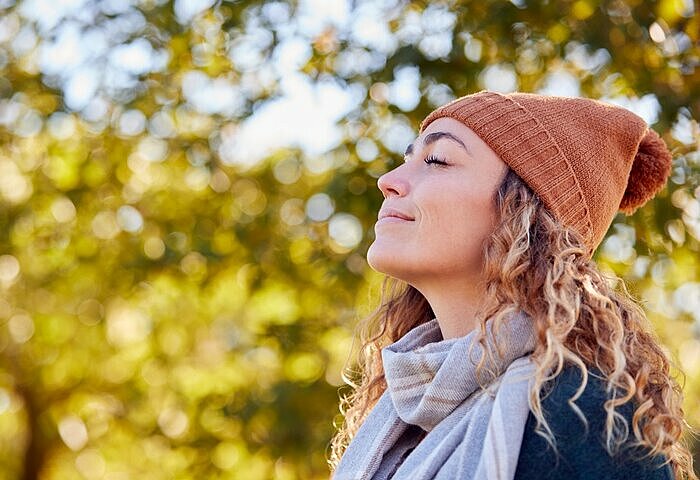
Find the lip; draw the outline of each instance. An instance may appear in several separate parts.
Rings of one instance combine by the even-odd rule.
[[[414,219],[400,211],[392,208],[385,208],[380,211],[378,216],[378,220],[389,219],[401,220],[406,221],[413,221]]]
[[[384,216],[384,217],[377,219],[379,220],[375,223],[378,225],[378,224],[389,223],[401,223],[412,222],[413,220],[406,219],[398,217],[392,216]]]

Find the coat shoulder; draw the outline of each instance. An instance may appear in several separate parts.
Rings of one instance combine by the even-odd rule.
[[[538,479],[587,479],[591,478],[616,480],[629,479],[674,480],[670,464],[662,465],[667,458],[661,454],[651,458],[640,458],[646,451],[628,444],[634,436],[631,429],[635,405],[630,402],[616,409],[626,420],[630,432],[627,443],[612,457],[605,448],[605,427],[606,415],[604,404],[608,397],[604,377],[598,369],[589,367],[586,388],[574,402],[587,421],[587,425],[569,404],[569,400],[575,395],[583,380],[583,375],[578,366],[570,365],[565,367],[559,375],[548,384],[541,402],[544,415],[554,435],[558,456],[544,438],[535,432],[536,420],[532,412],[528,415],[515,476],[515,480]]]

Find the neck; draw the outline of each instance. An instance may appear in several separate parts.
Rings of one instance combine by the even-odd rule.
[[[417,288],[428,301],[438,321],[444,339],[464,336],[476,328],[475,316],[481,305],[485,296],[484,286],[477,283],[467,281],[461,279],[447,282],[442,280],[439,284]]]

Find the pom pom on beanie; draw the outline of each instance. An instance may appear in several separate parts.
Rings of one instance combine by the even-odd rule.
[[[671,171],[672,157],[664,142],[654,130],[648,129],[641,141],[633,162],[626,189],[619,208],[625,215],[631,215],[640,207],[655,196],[664,186]]]

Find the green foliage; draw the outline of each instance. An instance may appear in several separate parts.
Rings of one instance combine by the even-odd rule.
[[[29,2],[6,6],[0,17],[0,447],[0,479],[126,478],[327,479],[326,450],[337,415],[339,376],[351,349],[352,329],[378,279],[363,259],[381,201],[375,179],[401,160],[386,129],[403,121],[415,131],[421,119],[442,101],[483,88],[489,71],[513,78],[517,88],[529,92],[546,86],[555,71],[577,79],[582,96],[613,98],[654,94],[661,106],[655,126],[675,151],[673,178],[658,197],[629,219],[620,216],[597,257],[600,266],[621,276],[643,300],[661,339],[686,372],[686,409],[691,425],[700,426],[700,305],[698,144],[700,108],[699,19],[690,2],[593,1],[521,2],[350,2],[385,10],[373,20],[396,44],[367,41],[361,25],[354,31],[329,24],[314,32],[303,26],[303,7],[295,2],[223,1],[188,19],[174,14],[187,3],[146,0],[120,8],[117,2],[94,2],[56,19],[33,13]],[[232,135],[266,102],[282,96],[279,51],[290,29],[310,50],[299,69],[312,81],[332,80],[363,93],[361,101],[338,122],[342,138],[331,151],[314,156],[295,147],[278,148],[250,166],[230,160]],[[93,103],[77,106],[68,70],[50,71],[41,55],[71,55],[66,49],[47,50],[59,29],[73,21],[83,29],[81,40],[99,74]],[[219,103],[200,105],[184,92],[192,71],[235,87],[235,108]],[[420,102],[413,108],[400,109],[388,93],[399,66],[418,66]],[[119,47],[146,40],[152,51],[150,68],[116,68],[107,60]],[[317,218],[309,210],[315,201],[331,209]],[[270,140],[284,126],[271,125]],[[197,94],[214,84],[195,84]],[[377,154],[359,152],[361,143]]]

